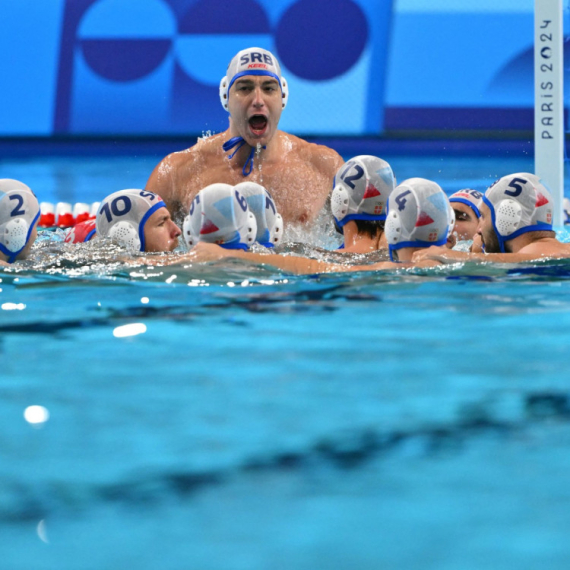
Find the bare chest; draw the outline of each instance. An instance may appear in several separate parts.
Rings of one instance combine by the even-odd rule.
[[[285,223],[305,223],[313,220],[324,205],[332,186],[332,181],[314,168],[312,164],[289,155],[281,162],[266,163],[262,161],[255,161],[253,169],[248,176],[244,176],[241,168],[224,157],[204,165],[195,175],[187,177],[182,184],[185,196],[184,203],[187,208],[196,194],[204,187],[216,183],[225,183],[233,185],[246,181],[254,182],[263,186],[270,192]]]

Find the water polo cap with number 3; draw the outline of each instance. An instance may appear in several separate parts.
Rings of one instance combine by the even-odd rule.
[[[256,219],[253,213],[249,210],[246,198],[239,191],[229,184],[217,183],[208,186],[200,191],[191,203],[190,210],[183,223],[183,229],[184,237],[188,247],[192,247],[200,241],[217,244],[228,249],[247,249],[255,242],[257,231]]]

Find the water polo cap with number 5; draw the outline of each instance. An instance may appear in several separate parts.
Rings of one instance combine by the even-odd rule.
[[[552,231],[553,202],[550,192],[538,176],[528,173],[516,173],[501,178],[488,188],[482,199],[490,210],[492,221],[502,252],[505,252],[505,242],[525,233],[533,231]]]

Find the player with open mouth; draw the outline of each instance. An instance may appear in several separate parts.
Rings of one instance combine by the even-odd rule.
[[[278,129],[281,114],[287,105],[289,90],[278,60],[271,52],[257,46],[239,51],[232,59],[220,83],[219,94],[222,105],[229,114],[229,127],[225,132],[201,139],[193,147],[167,156],[155,169],[146,185],[147,189],[161,195],[174,217],[187,211],[193,199],[202,188],[215,183],[235,185],[247,181],[263,185],[271,194],[287,228],[315,220],[327,201],[335,174],[344,161],[334,150],[321,145],[313,144]]]

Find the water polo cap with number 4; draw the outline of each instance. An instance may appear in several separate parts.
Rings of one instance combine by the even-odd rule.
[[[131,251],[145,251],[145,243],[144,226],[152,214],[160,208],[167,208],[160,196],[149,191],[138,189],[126,189],[114,193],[106,197],[100,204],[96,217],[96,231],[99,236],[112,238],[122,246]]]
[[[445,245],[449,234],[452,230],[455,222],[455,217],[447,196],[438,184],[430,180],[419,178],[413,178],[404,181],[393,191],[388,200],[388,214],[386,219],[385,232],[389,247],[390,257],[394,261],[393,252],[406,247],[424,247]]]
[[[337,226],[341,228],[350,220],[362,220],[381,221],[386,219],[386,214],[388,198],[395,186],[394,176],[390,165],[385,161],[374,156],[362,155],[353,158],[344,164],[336,173],[331,198],[331,208]]]
[[[0,250],[7,258],[9,263],[13,262],[25,247],[40,216],[40,207],[37,199],[30,188],[25,184],[17,180],[9,179],[0,179]]]
[[[262,186],[256,183],[250,182],[241,182],[234,187],[246,198],[249,209],[254,215],[256,219],[257,229],[256,241],[265,247],[272,248],[280,244],[283,236],[283,220],[281,215],[277,211],[276,206],[269,192]]]
[[[490,210],[493,227],[497,235],[501,251],[505,253],[505,242],[515,238],[524,233],[535,231],[552,231],[553,202],[550,192],[538,176],[530,173],[516,173],[501,178],[488,188],[482,199]]]
[[[228,249],[247,249],[255,242],[257,231],[256,219],[253,213],[249,210],[246,198],[239,191],[229,184],[217,183],[207,186],[198,193],[191,204],[189,213],[184,220],[183,227],[184,237],[188,247],[192,247],[200,241],[217,244]]]
[[[252,75],[273,77],[278,81],[282,94],[282,109],[285,109],[288,99],[288,89],[286,80],[282,77],[279,63],[275,56],[270,52],[262,48],[255,47],[251,47],[238,52],[232,59],[229,64],[225,75],[221,80],[219,88],[220,99],[223,107],[227,112],[228,108],[229,95],[231,87],[237,79],[243,76]]]

